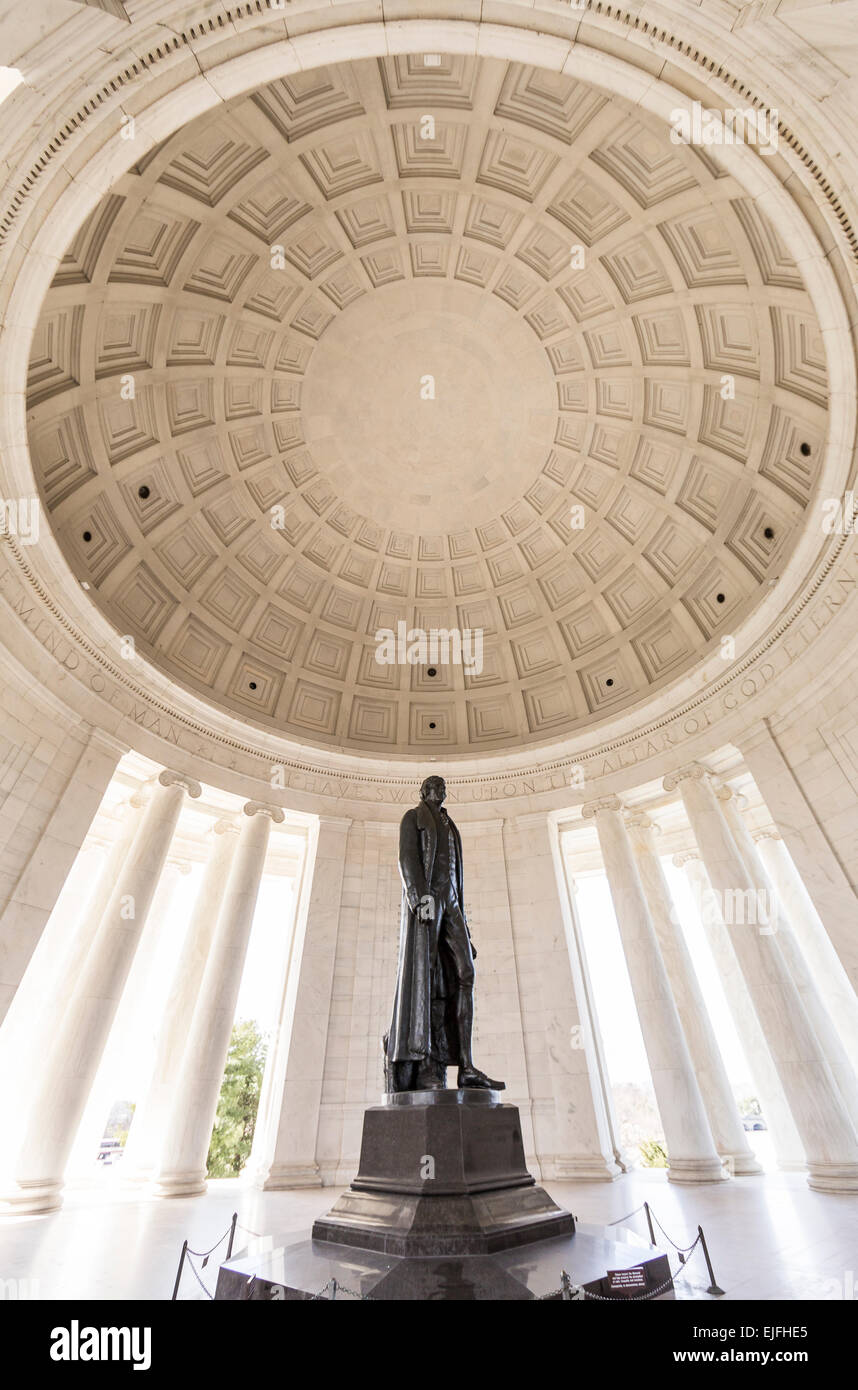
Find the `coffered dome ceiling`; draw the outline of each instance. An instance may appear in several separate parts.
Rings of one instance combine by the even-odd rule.
[[[312,71],[280,81],[189,125],[132,168],[74,236],[42,309],[29,373],[30,445],[45,507],[71,568],[118,631],[172,677],[240,717],[306,741],[381,753],[485,750],[548,741],[642,700],[692,667],[759,604],[796,544],[821,460],[827,400],[822,338],[800,275],[776,229],[706,151],[670,143],[669,131],[630,105],[554,73],[495,61],[414,56]],[[484,630],[484,670],[377,664],[375,632],[397,626]]]

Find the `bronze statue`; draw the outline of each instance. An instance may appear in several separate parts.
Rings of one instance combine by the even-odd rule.
[[[458,1088],[505,1089],[504,1083],[490,1079],[473,1065],[472,1050],[474,963],[475,954],[464,912],[461,840],[457,828],[443,807],[447,789],[441,776],[429,776],[420,789],[420,805],[404,814],[400,828],[399,864],[403,885],[398,973],[391,1028],[384,1038],[386,1091],[445,1089],[447,1066],[458,1066]]]

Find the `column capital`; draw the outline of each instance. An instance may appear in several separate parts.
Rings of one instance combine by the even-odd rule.
[[[502,833],[504,821],[500,816],[483,820],[469,821],[457,820],[456,824],[460,832],[477,832],[481,834]]]
[[[677,853],[672,856],[672,862],[676,867],[681,868],[688,863],[696,860],[701,862],[701,856],[698,850],[694,849]]]
[[[214,835],[239,834],[239,826],[233,821],[225,819],[218,819],[209,828],[209,833]]]
[[[706,779],[709,775],[709,770],[700,763],[690,763],[681,767],[675,772],[666,776],[663,780],[664,791],[671,792],[677,789],[681,782],[688,779],[698,781]]]
[[[165,862],[163,873],[167,869],[171,869],[177,874],[182,877],[186,876],[191,873],[192,866],[191,862],[187,859],[171,856]]]
[[[185,774],[169,769],[164,769],[158,774],[157,783],[163,787],[179,786],[183,788],[191,798],[195,799],[201,797],[201,786],[196,780]]]
[[[319,828],[323,827],[334,830],[348,831],[353,823],[353,818],[343,817],[335,817],[324,814],[320,814],[318,817]]]
[[[599,813],[607,811],[619,812],[623,810],[623,804],[619,797],[614,794],[610,794],[584,804],[581,809],[582,817],[586,819],[595,818]]]
[[[751,836],[756,844],[767,839],[775,841],[780,841],[782,837],[779,831],[774,828],[766,829],[754,831]]]
[[[87,735],[87,746],[95,745],[102,751],[116,757],[117,762],[130,751],[129,745],[102,728],[95,726],[91,726]]]
[[[740,811],[746,809],[749,803],[747,797],[742,793],[738,792],[727,784],[724,784],[715,788],[716,797],[721,801],[725,803],[731,802],[736,810]]]
[[[651,831],[661,835],[662,827],[651,819],[643,809],[628,809],[625,814],[625,822],[628,828],[634,830]]]
[[[505,821],[509,821],[514,827],[524,830],[536,828],[543,828],[548,829],[550,825],[555,823],[550,819],[551,812],[527,812],[521,815],[502,818]]]
[[[255,801],[248,801],[242,808],[243,814],[249,817],[253,817],[259,815],[268,815],[274,824],[281,824],[285,819],[285,813],[281,808],[268,804],[262,803]]]
[[[746,749],[752,749],[761,745],[770,744],[774,741],[769,721],[766,717],[745,728],[736,738],[731,740],[743,755]]]

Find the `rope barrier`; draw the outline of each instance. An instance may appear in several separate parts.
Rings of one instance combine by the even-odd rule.
[[[188,1257],[187,1263],[204,1292],[209,1300],[214,1301],[214,1296],[210,1291],[203,1281],[192,1260]]]
[[[584,1297],[597,1301],[617,1301],[621,1302],[644,1301],[657,1297],[675,1284],[676,1279],[680,1277],[685,1271],[688,1259],[700,1240],[699,1235],[693,1245],[689,1247],[683,1265],[675,1271],[670,1271],[668,1279],[654,1289],[643,1294],[620,1298],[612,1297],[595,1293],[584,1289]]]
[[[556,1300],[590,1300],[608,1302],[623,1302],[646,1301],[657,1297],[672,1286],[687,1270],[688,1263],[697,1246],[701,1245],[705,1255],[710,1278],[709,1294],[723,1294],[716,1284],[702,1228],[698,1226],[698,1235],[689,1246],[680,1246],[667,1232],[646,1201],[633,1211],[607,1224],[611,1227],[625,1223],[641,1211],[646,1210],[648,1223],[654,1220],[663,1236],[678,1253],[680,1265],[663,1283],[643,1294],[619,1297],[599,1294],[573,1284],[567,1272],[562,1270],[562,1282],[560,1287],[538,1297],[537,1301]],[[186,1259],[199,1285],[208,1299],[214,1301],[214,1296],[204,1282],[191,1257],[202,1259],[204,1268],[209,1258],[220,1245],[238,1229],[257,1239],[265,1239],[262,1235],[238,1223],[236,1213],[229,1228],[207,1252],[197,1252],[184,1243],[173,1295],[176,1299],[183,1264]],[[319,1291],[309,1296],[310,1301],[336,1301],[338,1294],[357,1301],[376,1301],[373,1296],[353,1290],[331,1277]],[[244,1297],[250,1299],[256,1279],[254,1274],[245,1286]]]
[[[341,1293],[360,1301],[375,1301],[371,1295],[366,1295],[348,1288],[332,1277],[319,1292],[311,1296],[311,1301],[336,1301],[337,1294]],[[332,1290],[330,1300],[324,1297],[328,1289]]]
[[[563,1270],[564,1283],[560,1287],[540,1296],[538,1301],[553,1300],[559,1298],[564,1301],[589,1299],[595,1301],[618,1302],[646,1301],[657,1297],[672,1286],[677,1278],[686,1272],[685,1267],[693,1251],[702,1239],[699,1234],[693,1245],[687,1248],[682,1267],[670,1273],[668,1279],[654,1289],[640,1295],[617,1297],[599,1294],[584,1287],[573,1285]]]
[[[213,1300],[214,1296],[207,1288],[193,1263],[192,1257],[202,1259],[202,1269],[206,1266],[210,1256],[227,1240],[226,1260],[230,1258],[232,1254],[234,1237],[237,1224],[237,1213],[233,1213],[230,1225],[226,1231],[207,1252],[198,1252],[190,1248],[186,1238],[183,1244],[171,1298],[172,1302],[177,1300],[183,1270],[186,1261],[190,1266],[198,1282],[208,1297]]]
[[[691,1245],[683,1247],[677,1244],[668,1234],[653,1211],[653,1218],[660,1231],[672,1246],[679,1252],[691,1252],[700,1240],[699,1234]]]
[[[625,1216],[616,1220],[606,1224],[611,1227],[621,1224],[630,1219],[644,1209],[646,1204],[642,1204],[640,1206]]]
[[[223,1242],[229,1236],[232,1226],[230,1226],[219,1239],[211,1249],[205,1252],[198,1252],[188,1247],[186,1254],[194,1256],[198,1258],[208,1259],[209,1257]]]

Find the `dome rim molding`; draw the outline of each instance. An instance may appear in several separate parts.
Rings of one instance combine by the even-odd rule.
[[[456,769],[457,777],[467,780],[472,776],[481,779],[502,776],[505,771],[516,769],[517,773],[531,770],[535,772],[577,761],[586,760],[591,756],[605,756],[615,747],[620,748],[631,741],[647,737],[650,731],[655,731],[677,721],[691,717],[690,712],[734,681],[739,681],[752,666],[764,660],[767,651],[805,608],[822,581],[843,556],[848,536],[833,539],[826,552],[820,553],[821,547],[817,544],[816,561],[795,591],[788,607],[780,610],[780,620],[774,619],[769,611],[761,620],[760,611],[767,606],[765,601],[748,620],[746,627],[754,624],[758,629],[749,647],[733,666],[716,678],[706,681],[706,667],[716,664],[711,656],[705,659],[678,681],[653,695],[648,696],[617,714],[605,718],[572,735],[518,747],[510,751],[494,750],[482,754],[455,752],[448,753],[440,748],[436,754],[426,753],[386,757],[372,752],[353,749],[346,750],[337,745],[321,744],[308,739],[306,743],[292,737],[285,738],[269,727],[256,725],[250,718],[240,722],[235,715],[225,713],[215,704],[195,695],[186,688],[170,680],[163,673],[141,661],[149,691],[143,691],[114,665],[110,673],[115,683],[133,689],[133,698],[144,705],[148,703],[156,720],[168,713],[168,718],[183,720],[191,730],[195,729],[227,750],[231,748],[256,759],[262,758],[261,751],[252,747],[245,740],[227,737],[227,731],[221,732],[216,726],[228,722],[235,727],[260,734],[271,750],[264,761],[270,767],[279,753],[281,762],[300,771],[305,770],[330,777],[332,773],[340,773],[345,776],[363,778],[366,782],[388,784],[392,778],[410,783],[413,779],[413,769],[429,761],[443,761]],[[419,51],[429,45],[419,42],[419,33],[431,34],[436,49],[438,39],[445,38],[445,51],[481,52],[479,46],[459,48],[450,44],[451,29],[478,31],[478,26],[470,21],[415,20],[398,22],[395,27],[401,42],[394,50],[386,45],[378,49],[378,53],[370,53],[364,48],[350,55],[342,53],[317,55],[315,64],[352,60],[389,53]],[[39,244],[50,221],[50,215],[27,247],[29,275],[20,275],[15,283],[12,302],[19,305],[22,299],[37,303],[36,311],[12,314],[5,320],[28,334],[32,333],[44,297],[31,292],[40,272],[42,280],[49,280],[61,252],[53,257],[46,251],[42,251]],[[196,87],[199,82],[204,82],[210,91],[217,93],[205,109],[217,109],[218,99],[227,100],[240,94],[238,90],[229,91],[227,95],[217,89],[211,79],[214,73],[222,73],[226,68],[233,80],[239,70],[248,71],[248,59],[258,59],[258,51],[253,50],[236,58],[228,59],[220,67],[211,69],[202,77],[198,74],[169,93],[158,98],[152,106],[159,108],[162,118],[169,113],[170,108],[182,104],[186,99],[188,87]],[[12,543],[7,546],[7,552],[14,554],[18,562],[19,576],[23,577],[73,641],[95,657],[97,649],[86,636],[86,632],[76,632],[73,614],[63,613],[51,597],[51,585],[32,572],[26,558],[17,546]],[[503,31],[500,37],[497,32],[489,33],[489,45],[484,51],[487,56],[503,57],[508,61],[522,61],[523,54],[501,51],[505,42],[514,44],[518,36],[527,38],[529,51],[525,56],[534,61],[542,46],[540,41],[545,39],[549,50],[553,47],[555,52],[558,39],[552,35],[534,34],[532,30],[518,29],[512,25],[482,25],[483,30]],[[15,441],[11,450],[16,470],[20,479],[22,467],[26,467],[32,480],[32,471],[26,441],[26,416],[21,397],[7,392],[2,402],[5,431]],[[801,213],[796,210],[796,228],[801,218],[807,255],[798,262],[805,274],[810,262],[818,261],[828,274],[827,295],[829,308],[839,307],[841,311],[841,325],[848,320],[847,310],[837,290],[834,276],[813,231],[803,221]],[[592,75],[576,68],[580,59],[584,66],[593,53],[603,75],[610,73],[628,76],[629,65],[626,61],[600,53],[596,50],[576,51],[567,41],[562,40],[568,57],[576,60],[570,75],[591,83],[595,80]],[[848,407],[854,403],[847,395],[842,373],[839,380],[836,373],[832,372],[832,402],[846,408],[846,418],[841,415],[839,428],[834,438],[830,436],[827,445],[827,454],[831,453],[834,444],[845,452],[850,435],[854,434],[854,407],[850,419]],[[650,74],[642,76],[637,72],[635,79],[638,95],[631,98],[650,111],[654,108],[649,104],[660,91],[666,100],[668,91],[672,102],[691,101],[675,88],[671,88]],[[51,534],[49,545],[57,553],[51,555],[54,572],[50,574],[50,579],[62,578],[71,579],[70,597],[80,595],[80,589]],[[84,183],[91,207],[113,183],[122,171],[114,171],[111,163],[106,185],[103,176]],[[762,200],[762,206],[768,207],[773,199],[779,201],[764,186],[769,180],[769,171],[764,175],[758,168],[757,193],[752,192],[744,178],[740,180],[752,195]],[[8,362],[10,357],[8,335],[5,343],[0,344],[0,382],[5,375],[7,382],[14,371],[14,363]],[[288,66],[273,74],[254,72],[252,82],[243,86],[240,91],[248,91],[289,71]],[[365,30],[383,30],[383,25],[351,25],[340,32],[340,41],[353,39]],[[82,181],[77,173],[68,189],[70,196],[81,198],[80,185]],[[829,370],[832,365],[832,330],[829,326],[824,332],[829,358]],[[162,703],[159,697],[177,691],[182,695],[182,702]],[[337,31],[329,30],[315,31],[317,50],[319,36],[328,42]],[[87,606],[85,627],[92,631],[95,609]],[[376,769],[383,769],[383,773],[368,777],[364,765],[371,762]],[[149,132],[152,144],[161,141],[167,135],[155,133],[154,123]],[[755,156],[745,148],[740,154],[747,158],[749,175]],[[17,240],[21,240],[21,228],[29,226],[29,219],[18,223]],[[18,368],[26,369],[26,355],[19,352]],[[283,44],[267,45],[266,52],[271,56],[272,47],[282,51]],[[536,62],[536,65],[557,69],[556,63]],[[164,740],[164,748],[176,749],[176,742]],[[418,31],[416,39],[406,40],[403,34]],[[112,728],[111,719],[97,721],[105,728]],[[594,746],[597,752],[589,754],[576,751]],[[716,736],[715,747],[727,741],[723,735]],[[222,764],[215,759],[211,763],[212,769],[222,769]],[[650,711],[650,717],[641,722],[639,718],[640,713]],[[127,716],[120,716],[119,722],[128,729]],[[833,361],[842,365],[843,359],[835,352]],[[105,621],[104,629],[113,636],[113,629]],[[139,123],[146,129],[148,123],[138,116]],[[72,701],[70,708],[80,707],[80,701]],[[587,796],[593,795],[591,782],[588,786]],[[286,47],[293,48],[296,40],[287,42]],[[815,303],[814,288],[808,288]],[[816,256],[810,254],[816,242]],[[629,92],[621,90],[621,94],[629,98]],[[138,746],[132,735],[131,746]],[[802,564],[807,565],[806,557],[802,555]],[[208,777],[208,781],[217,781],[216,777]],[[682,759],[687,760],[687,754],[684,750]],[[110,709],[110,705],[104,705],[105,712]],[[561,65],[564,71],[570,71],[565,65]],[[293,64],[292,71],[301,65]],[[62,570],[66,570],[68,575],[62,576]],[[161,716],[156,713],[160,706]],[[102,659],[101,664],[106,665],[106,660]],[[194,110],[194,115],[203,113]],[[92,690],[93,698],[98,694]]]

